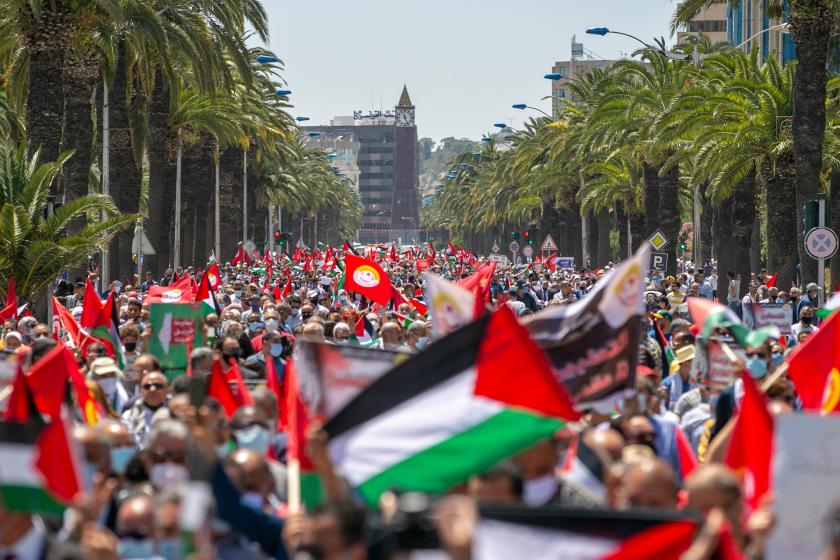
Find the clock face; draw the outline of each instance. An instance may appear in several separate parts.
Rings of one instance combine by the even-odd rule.
[[[406,127],[410,126],[414,126],[414,115],[412,110],[408,109],[396,109],[396,125]]]

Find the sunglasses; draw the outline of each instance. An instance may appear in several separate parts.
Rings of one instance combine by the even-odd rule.
[[[146,383],[142,385],[142,389],[147,390],[162,390],[166,388],[166,383],[152,382],[150,383]]]
[[[767,354],[763,352],[750,352],[746,353],[747,357],[756,357],[762,359],[767,359]]]
[[[154,449],[149,452],[149,456],[152,462],[156,464],[167,462],[167,461],[180,464],[184,464],[186,461],[186,453],[181,451],[171,451],[160,448]]]
[[[646,432],[627,437],[627,441],[631,443],[650,444],[654,442],[655,438],[655,434],[651,432]]]

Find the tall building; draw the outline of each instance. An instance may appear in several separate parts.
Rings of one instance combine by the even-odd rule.
[[[572,101],[571,82],[578,76],[594,69],[604,69],[610,66],[616,62],[615,60],[600,60],[578,59],[573,56],[571,60],[555,62],[552,68],[552,72],[561,76],[560,80],[552,80],[551,83],[553,100],[552,105],[556,112],[556,108],[568,101]]]
[[[702,10],[687,24],[682,29],[677,32],[677,43],[683,43],[687,37],[697,35],[701,33],[709,38],[712,44],[727,41],[727,14],[728,2],[724,0],[716,3]]]
[[[786,1],[784,8],[784,16],[769,18],[767,0],[743,0],[734,7],[727,1],[727,41],[748,51],[754,44],[758,46],[760,59],[764,61],[772,52],[783,65],[795,58],[795,47],[787,30],[782,25],[785,21],[788,10]]]
[[[304,126],[303,131],[320,133],[308,136],[310,145],[318,147],[330,153],[334,168],[352,181],[355,186],[364,209],[362,229],[359,233],[359,241],[366,244],[384,242],[400,239],[405,244],[418,240],[419,215],[418,210],[419,160],[415,110],[405,85],[394,111],[354,112],[353,117],[335,117],[329,126]]]

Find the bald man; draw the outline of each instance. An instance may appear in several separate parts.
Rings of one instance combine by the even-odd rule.
[[[390,321],[383,324],[380,330],[380,340],[377,346],[381,349],[388,350],[398,350],[401,344],[402,334],[400,324]]]
[[[639,507],[662,508],[671,509],[676,508],[679,486],[674,472],[668,464],[659,459],[652,458],[643,460],[628,467],[625,473],[619,503],[624,508]]]
[[[743,537],[741,530],[741,518],[743,511],[743,506],[740,482],[734,471],[720,463],[711,463],[694,470],[684,483],[687,493],[687,506],[704,515],[714,508],[719,508],[725,515],[729,523],[732,534],[738,543],[742,545]]]
[[[275,492],[275,482],[265,457],[249,449],[237,449],[228,455],[225,461],[226,472],[242,495],[242,503],[263,511],[270,512],[269,496]]]
[[[139,494],[126,499],[119,509],[117,516],[117,532],[120,536],[118,549],[121,559],[128,560],[146,558],[160,558],[156,554],[157,550],[155,509],[153,499],[147,495]]]

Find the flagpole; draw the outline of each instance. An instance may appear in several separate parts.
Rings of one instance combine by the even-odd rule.
[[[300,461],[296,458],[287,460],[287,491],[289,514],[299,513],[301,509],[300,471]]]
[[[243,238],[242,236],[243,245],[248,238],[247,233],[247,149],[243,149],[243,154]]]

